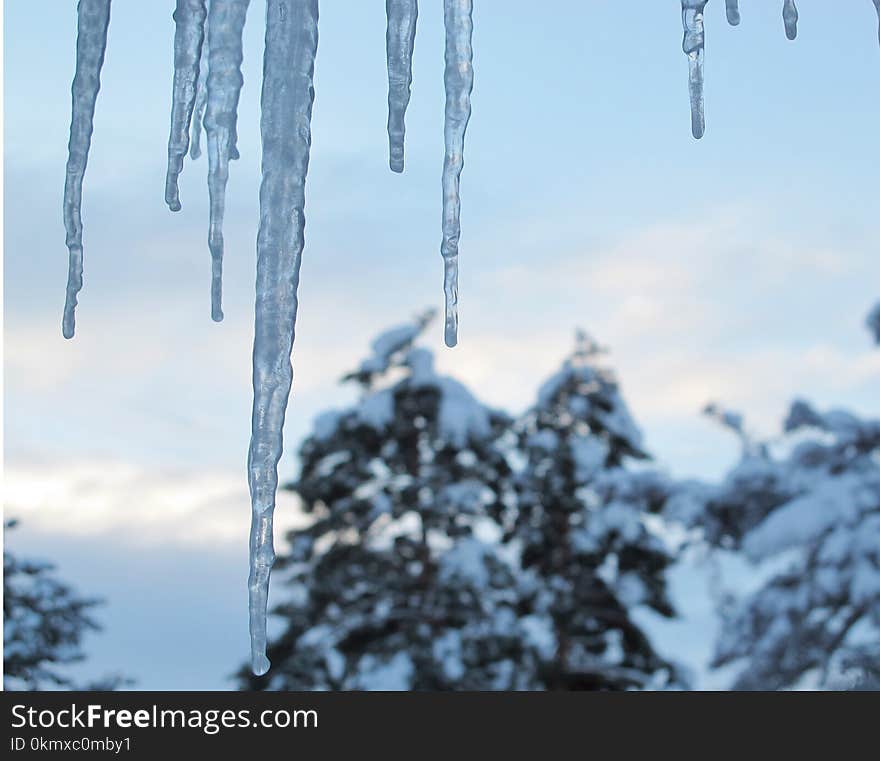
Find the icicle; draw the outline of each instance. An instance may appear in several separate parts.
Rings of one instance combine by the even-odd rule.
[[[386,50],[389,85],[388,96],[388,111],[389,163],[392,171],[399,173],[404,169],[405,114],[410,99],[412,78],[412,60],[418,12],[418,0],[386,0],[387,31],[386,36]]]
[[[878,23],[880,23],[880,0],[873,0],[875,6],[877,11],[878,17]],[[878,26],[878,41],[880,41],[880,26]]]
[[[208,49],[208,45],[203,44],[199,65],[199,73],[196,91],[196,96],[192,120],[190,147],[190,159],[195,160],[201,156],[201,136],[203,119],[207,100]]]
[[[283,424],[292,381],[291,353],[294,339],[300,262],[304,243],[304,217],[305,185],[310,151],[314,63],[318,38],[318,0],[268,0],[262,95],[262,180],[260,192],[260,224],[257,242],[256,308],[253,371],[254,399],[248,465],[252,510],[250,541],[249,611],[253,671],[258,675],[267,672],[270,663],[266,657],[266,623],[269,577],[273,561],[272,522],[278,478],[277,467],[282,451]]]
[[[63,205],[63,215],[69,259],[68,277],[62,327],[63,336],[68,339],[73,337],[75,330],[75,309],[77,305],[77,296],[82,287],[83,263],[81,207],[83,182],[91,140],[96,100],[100,87],[100,74],[104,59],[111,0],[80,0],[78,10],[75,76],[72,85],[72,108]]]
[[[211,0],[208,16],[208,28],[209,64],[207,80],[207,102],[204,123],[207,138],[208,156],[208,181],[210,201],[209,246],[212,259],[212,280],[211,297],[212,319],[219,322],[223,319],[221,303],[222,295],[222,264],[224,243],[222,231],[229,160],[238,158],[236,124],[238,103],[243,80],[241,69],[243,54],[243,31],[249,0]]]
[[[445,154],[442,183],[443,195],[443,236],[441,250],[444,262],[445,324],[445,343],[451,348],[458,343],[458,247],[460,235],[460,177],[463,166],[463,154],[465,133],[471,113],[470,96],[473,88],[472,45],[472,0],[444,0],[444,15],[446,35],[444,80],[446,96],[444,134]]]
[[[798,11],[794,0],[784,0],[783,11],[783,15],[786,37],[790,40],[795,40],[797,35]]]
[[[692,135],[698,140],[703,136],[705,129],[703,83],[703,64],[705,39],[703,13],[708,0],[681,0],[682,14],[684,29],[683,50],[687,54],[689,62],[689,86],[691,109]]]
[[[726,12],[728,21],[730,25],[735,26],[739,25],[741,20],[740,13],[738,6],[738,0],[726,0]]]
[[[175,23],[173,95],[170,132],[168,146],[168,163],[166,177],[165,202],[172,211],[180,211],[178,179],[189,147],[189,135],[199,76],[199,64],[203,45],[205,20],[207,15],[206,0],[178,0],[173,16]]]

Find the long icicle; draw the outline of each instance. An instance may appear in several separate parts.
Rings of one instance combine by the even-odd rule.
[[[463,167],[464,138],[471,113],[470,97],[473,88],[472,45],[472,0],[444,0],[445,42],[445,64],[444,81],[446,98],[444,132],[445,154],[442,180],[443,208],[441,253],[444,261],[445,328],[445,344],[454,348],[458,339],[458,259],[460,232],[460,177]]]
[[[735,26],[739,25],[741,20],[740,12],[738,6],[738,0],[726,0],[726,11],[727,19],[730,25]]]
[[[69,259],[66,295],[62,324],[62,333],[65,338],[73,338],[75,331],[75,313],[77,298],[83,283],[83,257],[81,209],[83,180],[87,164],[93,127],[96,100],[100,87],[100,76],[105,54],[111,0],[79,0],[78,9],[75,76],[72,85],[72,107],[63,203],[63,215]]]
[[[195,160],[201,156],[201,139],[202,127],[207,98],[208,52],[208,45],[203,43],[199,66],[199,74],[197,82],[196,95],[192,119],[190,146],[190,159]]]
[[[190,138],[190,129],[199,77],[199,65],[203,46],[205,22],[207,14],[206,0],[177,0],[173,18],[175,25],[174,50],[174,68],[171,124],[168,145],[168,160],[166,176],[165,200],[171,211],[179,211],[181,207],[178,181],[189,146]]]
[[[318,38],[318,0],[268,0],[263,76],[261,129],[262,147],[262,180],[260,192],[260,223],[257,241],[257,263],[253,381],[254,395],[251,438],[248,457],[248,474],[252,505],[250,541],[249,610],[253,673],[259,675],[268,671],[266,623],[269,579],[274,559],[272,522],[278,481],[277,466],[282,453],[284,419],[293,377],[291,359],[297,310],[297,292],[304,239],[305,186],[309,160],[314,67]]]
[[[681,0],[682,14],[684,30],[683,49],[688,57],[689,67],[689,90],[690,98],[692,135],[697,139],[701,139],[705,131],[704,100],[703,86],[704,76],[704,50],[705,38],[703,13],[708,0]]]
[[[797,36],[797,27],[799,14],[794,0],[784,0],[783,11],[783,17],[786,36],[788,40],[795,40]]]
[[[400,173],[404,170],[405,117],[411,94],[412,72],[412,61],[418,12],[418,0],[386,0],[387,29],[386,34],[386,52],[389,87],[388,92],[388,119],[387,128],[389,140],[389,164],[392,171]]]
[[[236,125],[238,104],[243,80],[241,65],[243,57],[243,31],[249,0],[211,0],[208,15],[208,31],[209,63],[207,81],[207,102],[204,123],[207,138],[208,160],[208,182],[210,201],[209,235],[208,239],[212,262],[211,307],[213,321],[223,320],[222,303],[223,222],[229,161],[238,158]]]

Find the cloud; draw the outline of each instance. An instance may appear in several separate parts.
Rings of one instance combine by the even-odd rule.
[[[695,221],[669,221],[619,235],[616,240],[479,273],[475,301],[491,300],[501,319],[489,318],[481,325],[462,328],[469,333],[452,356],[442,353],[439,365],[474,384],[484,397],[521,408],[531,402],[540,377],[551,372],[571,349],[573,328],[582,325],[613,350],[608,360],[617,370],[626,396],[651,441],[668,440],[670,430],[693,437],[695,422],[704,403],[714,399],[741,408],[752,425],[762,432],[776,430],[789,399],[804,394],[821,404],[851,406],[870,414],[880,414],[873,387],[880,376],[880,354],[871,345],[862,326],[865,311],[876,299],[876,265],[867,245],[837,249],[820,238],[805,242],[797,232],[783,232],[765,212],[741,206],[716,210]],[[694,467],[671,456],[673,467]]]
[[[249,496],[244,476],[208,469],[173,469],[150,467],[130,462],[81,460],[61,463],[50,461],[7,464],[5,475],[5,516],[22,520],[31,533],[60,534],[82,539],[92,537],[113,537],[113,541],[141,547],[164,546],[210,548],[220,549],[246,543],[250,524]],[[276,515],[276,536],[280,539],[286,530],[305,521],[295,496],[283,491],[279,493]]]

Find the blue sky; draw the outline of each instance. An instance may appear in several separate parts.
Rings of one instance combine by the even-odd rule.
[[[742,410],[754,431],[771,434],[793,395],[880,415],[880,360],[862,324],[880,289],[877,251],[880,59],[875,13],[869,0],[800,0],[800,38],[784,39],[780,2],[742,2],[742,26],[728,28],[720,0],[707,6],[706,138],[691,139],[678,3],[658,0],[535,3],[477,0],[475,14],[475,87],[462,186],[461,343],[454,351],[443,348],[439,324],[428,337],[441,369],[462,379],[488,402],[521,410],[571,346],[574,326],[584,326],[610,347],[628,400],[660,464],[679,474],[715,476],[736,457],[736,444],[697,413],[712,398]],[[172,3],[115,0],[85,190],[85,280],[73,342],[59,335],[66,266],[61,210],[75,33],[75,2],[53,3],[52,13],[27,0],[8,0],[5,7],[5,423],[6,512],[24,520],[9,542],[20,550],[51,557],[86,591],[107,596],[106,633],[89,641],[89,673],[124,667],[146,688],[220,687],[246,655],[246,534],[249,517],[244,467],[250,412],[250,362],[259,168],[259,100],[264,2],[254,0],[249,12],[239,125],[241,160],[232,165],[227,203],[224,323],[210,322],[205,159],[186,165],[182,182],[183,211],[173,216],[163,204],[171,72]],[[351,397],[335,380],[356,362],[374,333],[441,301],[440,216],[443,39],[441,3],[421,3],[404,176],[387,171],[383,3],[324,0],[321,12],[304,262],[283,476],[296,472],[295,447],[319,411]],[[296,521],[296,503],[286,497],[278,507],[282,525]],[[685,601],[693,616],[706,618],[698,602]]]

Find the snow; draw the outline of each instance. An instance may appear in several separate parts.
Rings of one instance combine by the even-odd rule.
[[[412,61],[418,12],[417,0],[386,0],[387,31],[386,36],[386,51],[389,86],[388,91],[388,111],[389,165],[392,171],[399,173],[404,169],[405,116],[411,93],[412,73]]]
[[[454,681],[459,680],[465,675],[466,671],[462,657],[462,635],[459,630],[449,629],[434,640],[432,647],[433,656],[441,665],[442,670],[446,678]]]
[[[318,0],[268,0],[263,77],[261,134],[263,149],[259,231],[257,241],[257,287],[254,349],[252,433],[248,456],[248,474],[252,505],[252,521],[250,539],[249,607],[253,672],[264,674],[270,665],[266,656],[266,620],[269,578],[274,559],[272,523],[278,479],[277,466],[282,453],[284,420],[293,374],[290,358],[294,339],[300,263],[304,242],[304,204],[310,145],[314,63],[318,38]]]
[[[448,551],[440,557],[439,566],[439,573],[441,578],[448,581],[466,581],[478,588],[485,588],[489,582],[489,573],[486,563],[486,557],[493,553],[488,545],[473,537],[468,537],[459,541]]]
[[[394,395],[390,389],[385,389],[365,397],[357,407],[357,417],[360,422],[375,429],[380,430],[390,424],[394,416]]]
[[[72,88],[72,109],[63,205],[63,215],[69,259],[68,277],[62,327],[63,337],[71,339],[75,332],[75,311],[83,280],[83,255],[81,210],[83,181],[89,154],[97,96],[100,88],[100,75],[105,53],[110,10],[110,0],[80,0],[78,7],[76,57],[76,68]]]
[[[343,413],[338,410],[328,410],[318,415],[315,419],[313,425],[313,435],[318,439],[323,441],[329,439],[336,431],[343,417]]]
[[[415,670],[410,655],[401,652],[396,654],[387,660],[383,660],[371,654],[366,655],[361,658],[357,665],[356,689],[366,690],[403,691],[410,689],[412,678]]]
[[[548,660],[554,657],[557,645],[552,618],[547,615],[532,614],[519,618],[519,625],[524,635],[525,641],[534,648],[541,658]]]
[[[465,446],[470,437],[481,439],[491,434],[491,425],[489,411],[463,384],[452,378],[436,374],[433,367],[433,357],[429,351],[421,348],[415,348],[407,355],[406,362],[411,371],[410,385],[414,388],[436,387],[440,394],[440,402],[438,414],[438,432],[442,438],[460,448]]]
[[[575,467],[575,476],[578,481],[589,482],[598,472],[604,468],[609,452],[608,446],[603,440],[593,436],[573,436],[569,443],[570,448]]]
[[[444,0],[444,17],[446,33],[444,82],[446,94],[444,133],[445,153],[442,181],[443,198],[441,255],[444,261],[445,328],[444,336],[447,346],[454,347],[458,340],[458,261],[460,230],[460,178],[464,163],[463,156],[465,135],[471,112],[470,96],[473,88],[472,45],[472,0]]]
[[[430,318],[429,314],[413,322],[399,325],[385,331],[375,338],[371,345],[372,355],[362,361],[359,369],[362,374],[370,375],[384,372],[391,366],[394,355],[406,349],[422,331],[425,323]]]

